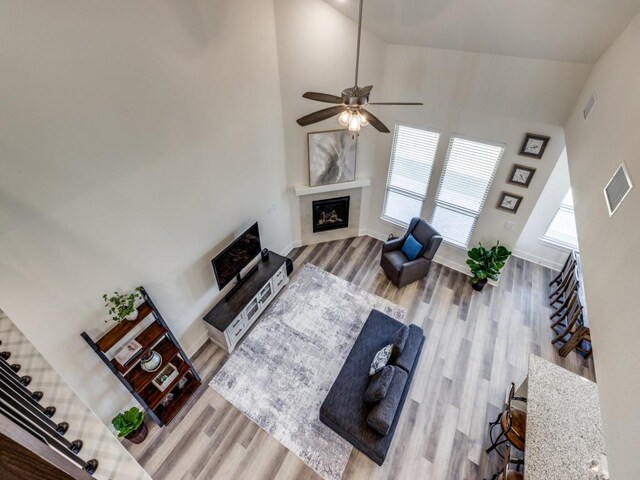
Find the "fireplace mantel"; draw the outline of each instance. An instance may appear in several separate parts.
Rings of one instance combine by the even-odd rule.
[[[296,196],[301,197],[301,196],[319,194],[329,192],[359,188],[371,186],[371,180],[368,178],[361,178],[354,181],[318,186],[313,187],[307,186],[294,186]]]

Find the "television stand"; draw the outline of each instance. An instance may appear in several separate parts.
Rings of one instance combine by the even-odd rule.
[[[237,284],[229,294],[212,308],[203,318],[211,340],[220,346],[230,354],[256,322],[258,318],[288,282],[287,258],[270,251],[268,260],[257,264],[251,273],[244,276],[241,283]]]
[[[234,294],[238,292],[242,286],[248,279],[251,275],[257,272],[259,268],[257,264],[242,277],[239,272],[236,276],[236,283],[230,291],[224,297],[225,301],[228,301]]]

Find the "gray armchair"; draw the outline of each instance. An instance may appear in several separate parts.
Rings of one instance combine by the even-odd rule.
[[[390,240],[383,245],[380,265],[387,276],[397,287],[401,287],[425,277],[428,272],[431,262],[442,241],[442,236],[424,220],[415,216],[411,221],[407,231],[403,237]],[[405,241],[410,233],[422,245],[422,249],[415,260],[409,261],[402,250]]]

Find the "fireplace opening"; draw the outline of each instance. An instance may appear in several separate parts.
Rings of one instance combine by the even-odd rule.
[[[313,231],[314,233],[337,229],[348,228],[350,196],[341,197],[316,201],[312,201],[313,219]]]

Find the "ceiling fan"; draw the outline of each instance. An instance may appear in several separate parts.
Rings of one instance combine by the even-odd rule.
[[[355,79],[354,87],[343,89],[341,96],[315,92],[307,92],[303,94],[303,98],[337,105],[317,111],[296,120],[300,126],[305,126],[319,122],[339,114],[338,122],[349,129],[355,136],[359,133],[362,127],[370,124],[380,132],[389,133],[389,129],[374,115],[363,108],[367,105],[423,105],[423,103],[381,102],[369,103],[369,94],[374,86],[358,87],[358,79],[360,51],[363,4],[364,0],[360,0],[359,9]]]

